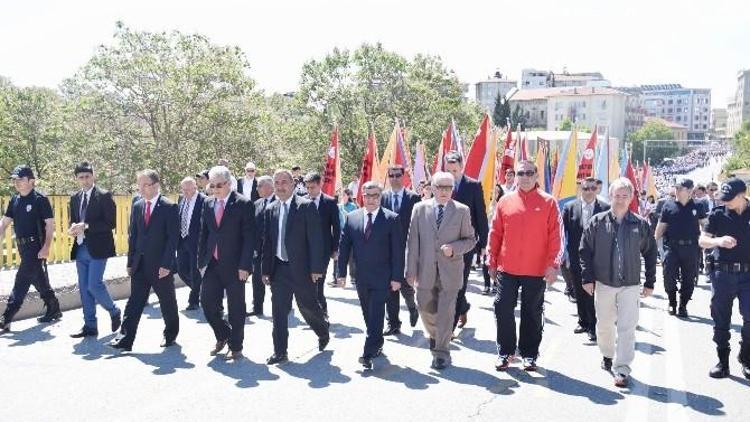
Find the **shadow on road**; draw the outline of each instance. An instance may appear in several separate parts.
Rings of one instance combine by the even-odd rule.
[[[423,390],[427,389],[429,385],[439,384],[439,379],[416,371],[414,369],[392,364],[386,356],[374,359],[374,370],[362,372],[362,376],[366,378],[371,377],[378,378],[386,381],[403,384],[407,388],[414,390]],[[426,363],[432,360],[431,356],[426,352],[425,357]]]
[[[56,337],[44,329],[52,326],[48,324],[38,324],[34,326],[18,332],[14,331],[2,335],[3,338],[9,339],[14,341],[14,343],[9,344],[10,347],[25,346],[40,342],[48,341],[53,339]]]
[[[110,355],[113,353],[113,349],[105,345],[110,341],[118,334],[113,333],[102,338],[86,337],[84,338],[73,346],[73,354],[81,356],[85,360],[96,360],[105,355]]]
[[[455,366],[452,366],[442,371],[433,373],[439,378],[466,385],[482,387],[495,394],[509,395],[514,393],[513,389],[517,388],[519,384],[516,380],[500,379],[484,371],[480,371],[475,369]]]
[[[672,403],[677,403],[688,407],[697,412],[707,415],[717,416],[726,415],[722,409],[724,406],[722,402],[712,397],[666,387],[654,386],[644,383],[631,376],[631,386],[630,395],[638,395],[663,404]],[[676,400],[684,395],[687,397],[687,403]]]
[[[666,351],[663,347],[650,343],[644,342],[636,342],[635,349],[640,352],[649,355],[656,355]]]
[[[281,370],[295,377],[309,380],[308,385],[313,388],[324,388],[333,383],[338,383],[342,384],[351,381],[351,378],[342,374],[341,368],[331,364],[333,351],[324,351],[317,354],[305,363],[289,362],[278,367]]]
[[[156,375],[165,375],[175,373],[177,369],[190,369],[196,366],[192,363],[188,362],[186,356],[182,351],[182,347],[178,344],[165,348],[159,353],[132,353],[129,355],[139,360],[145,364],[154,367],[153,373]]]
[[[522,370],[516,368],[512,368],[506,372],[520,382],[530,384],[535,384],[549,389],[557,393],[585,398],[594,403],[604,405],[613,405],[625,397],[621,394],[602,387],[584,382],[580,380],[569,377],[561,373],[551,370],[540,368],[539,373],[544,377],[535,377],[530,375]]]
[[[259,386],[259,381],[270,381],[279,380],[279,376],[270,372],[267,365],[253,362],[246,358],[238,361],[224,361],[222,356],[218,356],[208,363],[208,367],[225,376],[237,380],[236,387],[241,388],[250,388]]]

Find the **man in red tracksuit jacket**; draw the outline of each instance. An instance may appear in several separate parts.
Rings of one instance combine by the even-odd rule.
[[[518,347],[523,361],[523,370],[536,371],[536,361],[542,336],[544,292],[547,284],[552,284],[557,278],[561,256],[561,219],[557,201],[538,187],[536,164],[525,160],[518,163],[516,174],[517,190],[504,196],[498,201],[492,222],[489,238],[489,271],[493,279],[497,274],[498,290],[494,304],[497,329],[497,344],[499,356],[495,366],[498,371],[506,370]],[[520,337],[517,343],[514,311],[517,303],[519,286],[521,291]]]

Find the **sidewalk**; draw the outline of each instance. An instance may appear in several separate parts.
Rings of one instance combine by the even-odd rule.
[[[63,311],[80,308],[81,306],[76,267],[75,262],[49,265],[48,268],[51,286],[55,291]],[[114,300],[119,300],[129,297],[130,291],[130,279],[127,275],[126,266],[127,256],[120,256],[108,259],[104,277],[105,283]],[[44,307],[37,291],[32,286],[21,309],[13,320],[18,320],[40,316],[44,313]],[[0,312],[4,311],[8,298],[13,286],[17,269],[0,271]],[[175,277],[176,283],[179,288],[185,286],[176,274]]]

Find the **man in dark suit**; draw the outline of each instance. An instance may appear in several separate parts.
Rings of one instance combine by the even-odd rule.
[[[481,252],[482,257],[487,253],[487,240],[489,228],[482,186],[480,182],[465,175],[462,155],[455,151],[450,151],[445,158],[445,169],[454,176],[455,182],[452,199],[469,207],[471,216],[471,222],[477,237],[477,247]],[[474,250],[464,255],[463,286],[458,293],[457,300],[454,326],[461,328],[465,326],[470,305],[466,298],[466,291]]]
[[[264,218],[262,269],[264,283],[271,286],[272,295],[273,337],[274,353],[267,361],[268,365],[287,362],[288,328],[288,317],[294,295],[301,314],[307,323],[318,336],[318,346],[320,351],[324,350],[329,341],[328,322],[317,300],[316,293],[316,284],[322,275],[329,257],[329,250],[322,250],[323,239],[319,214],[314,204],[309,200],[294,194],[294,184],[291,172],[287,170],[277,170],[274,175],[274,186],[277,199],[266,208]]]
[[[131,350],[141,316],[152,287],[159,300],[161,311],[165,324],[161,346],[166,347],[173,345],[179,331],[179,320],[176,299],[173,273],[175,269],[175,258],[180,232],[179,219],[177,205],[160,194],[160,178],[158,172],[148,169],[138,173],[137,180],[141,197],[133,206],[131,213],[128,242],[127,272],[131,279],[131,294],[126,305],[120,335],[109,344],[113,347],[125,351]]]
[[[115,256],[115,249],[113,233],[116,223],[116,206],[111,194],[95,186],[94,168],[87,162],[83,162],[76,166],[74,173],[81,190],[70,197],[69,208],[70,227],[68,233],[74,237],[71,253],[71,259],[76,261],[79,289],[84,317],[84,324],[81,330],[70,337],[79,338],[98,335],[96,308],[97,301],[109,313],[111,320],[111,331],[117,331],[121,324],[121,312],[112,299],[103,281],[103,276],[108,258]]]
[[[198,249],[198,260],[203,279],[201,294],[201,302],[206,319],[213,330],[216,340],[215,348],[210,352],[213,357],[229,345],[229,351],[224,358],[237,360],[242,358],[245,319],[246,315],[245,284],[252,270],[252,260],[255,247],[256,232],[254,214],[254,205],[246,197],[231,190],[231,173],[225,166],[216,166],[209,171],[209,184],[214,195],[204,201],[200,238]],[[222,302],[226,294],[228,309],[228,320],[222,319]]]
[[[338,206],[334,198],[321,192],[322,176],[316,172],[309,172],[304,179],[307,191],[306,198],[313,202],[314,206],[317,208],[321,223],[324,260],[325,265],[321,277],[316,284],[317,299],[326,317],[328,317],[327,304],[324,292],[325,280],[330,259],[336,259],[338,252],[341,230],[341,224]]]
[[[353,255],[358,274],[356,287],[367,331],[363,355],[358,359],[365,369],[372,369],[372,359],[380,355],[384,344],[383,335],[384,312],[386,299],[390,292],[398,292],[404,281],[405,246],[398,214],[381,207],[382,186],[376,182],[367,182],[363,186],[364,207],[347,215],[341,239],[338,267],[338,282],[342,288],[345,284],[349,255]]]
[[[253,202],[257,201],[259,199],[258,184],[258,180],[256,177],[257,168],[253,162],[248,162],[245,167],[245,176],[237,180],[237,192],[244,195]]]
[[[582,283],[582,273],[579,249],[583,232],[591,217],[601,212],[607,211],[611,208],[608,203],[601,201],[597,198],[597,191],[596,178],[585,178],[581,185],[581,197],[565,205],[562,215],[566,241],[567,262],[573,281],[575,292],[578,317],[578,325],[574,330],[575,334],[587,332],[590,341],[596,342],[596,321],[594,297],[583,290]]]
[[[405,248],[413,206],[422,199],[414,192],[404,188],[403,183],[404,168],[400,164],[388,168],[388,176],[390,183],[390,190],[383,192],[380,202],[380,206],[398,214],[401,228],[402,238]],[[399,290],[405,301],[409,310],[411,327],[415,327],[418,320],[419,315],[415,299],[415,290],[407,283],[402,283],[401,289],[390,291],[386,300],[387,310],[388,328],[384,335],[395,335],[400,333],[401,322],[399,317],[400,305],[400,299]]]
[[[265,210],[275,199],[273,192],[273,178],[269,176],[261,176],[258,180],[258,193],[261,197],[254,202],[255,210],[256,238],[255,251],[253,259],[252,289],[253,299],[253,310],[247,313],[247,316],[264,316],[263,308],[265,296],[265,285],[262,280],[262,258],[263,246],[264,214]]]
[[[201,223],[201,212],[205,198],[204,194],[198,192],[198,186],[194,178],[186,177],[180,184],[182,194],[178,199],[178,206],[180,222],[180,234],[177,253],[177,269],[180,277],[190,289],[187,310],[189,311],[198,309],[201,282],[202,278],[198,269],[198,245]]]

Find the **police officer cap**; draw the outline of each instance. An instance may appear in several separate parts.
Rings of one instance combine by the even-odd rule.
[[[728,179],[721,184],[720,191],[721,193],[719,198],[723,201],[729,201],[733,199],[738,195],[746,192],[747,188],[744,181],[735,177],[733,177]]]
[[[678,180],[677,179],[675,186],[679,188],[691,189],[695,186],[692,180],[688,178],[683,178]]]
[[[74,175],[78,175],[80,173],[92,173],[93,175],[93,166],[88,162],[84,161],[75,166]]]
[[[11,179],[19,179],[25,177],[29,179],[35,179],[32,169],[27,165],[20,165],[15,167],[11,174]]]

